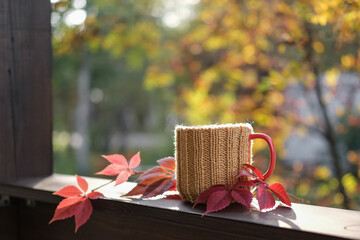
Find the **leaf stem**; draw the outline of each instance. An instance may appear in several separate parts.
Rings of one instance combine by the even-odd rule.
[[[110,181],[95,188],[90,191],[93,192],[111,183],[115,181],[116,180],[112,180]]]
[[[143,174],[144,172],[145,171],[142,171],[138,172],[133,172],[132,176],[139,175],[139,174]]]

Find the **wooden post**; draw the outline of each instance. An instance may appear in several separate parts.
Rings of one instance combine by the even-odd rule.
[[[44,176],[52,174],[52,123],[51,78],[52,57],[51,50],[51,31],[50,20],[51,6],[49,0],[2,0],[0,4],[0,179],[10,179],[28,176]]]

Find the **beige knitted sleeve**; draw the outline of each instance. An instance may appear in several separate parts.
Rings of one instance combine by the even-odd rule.
[[[251,148],[253,144],[249,140],[249,136],[253,131],[251,124],[224,124],[222,125],[212,125],[191,127],[185,126],[177,126],[175,129],[175,150],[176,166],[177,188],[182,198],[187,201],[194,202],[201,192],[214,185],[221,184],[233,184],[236,180],[236,176],[242,168],[241,165],[245,163],[251,164],[252,158]]]

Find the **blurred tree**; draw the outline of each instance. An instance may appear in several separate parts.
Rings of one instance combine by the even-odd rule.
[[[61,108],[55,108],[55,131],[64,130],[71,135],[67,138],[76,151],[77,169],[78,174],[89,174],[89,145],[98,152],[119,151],[129,150],[124,140],[129,132],[140,131],[155,131],[165,125],[164,120],[158,122],[158,119],[165,119],[165,115],[163,99],[155,98],[156,93],[146,92],[142,87],[143,75],[149,61],[159,55],[166,54],[161,49],[161,36],[156,17],[152,16],[155,1],[132,2],[126,1],[100,1],[96,0],[80,1],[61,0],[53,3],[53,44],[55,61],[54,76],[55,105]],[[120,133],[119,147],[112,147],[110,141],[117,137],[116,133]],[[93,121],[98,123],[95,127],[90,127]],[[61,140],[64,135],[54,134]],[[69,108],[65,110],[60,105],[65,105]],[[88,141],[91,135],[92,142]],[[80,69],[77,74],[76,69]],[[58,166],[56,161],[54,166]]]
[[[351,85],[339,81],[340,72],[360,73],[359,33],[360,29],[360,0],[321,0],[317,1],[303,0],[298,1],[284,0],[261,1],[253,0],[204,0],[194,5],[187,21],[179,25],[172,23],[172,29],[162,23],[166,16],[175,17],[169,13],[158,14],[176,1],[149,0],[143,1],[88,0],[86,5],[79,9],[73,3],[82,1],[63,0],[54,2],[54,49],[55,57],[54,82],[56,110],[55,129],[64,129],[71,133],[72,112],[76,103],[76,84],[72,79],[78,74],[76,69],[84,63],[83,51],[91,63],[91,79],[89,95],[91,101],[90,122],[101,123],[95,127],[90,127],[91,144],[99,152],[105,153],[109,151],[114,133],[121,132],[122,139],[132,131],[144,128],[161,130],[165,128],[168,114],[172,112],[181,123],[198,124],[233,122],[251,122],[256,130],[272,136],[280,159],[286,159],[285,139],[294,132],[302,136],[315,132],[321,135],[329,146],[331,171],[325,166],[306,166],[302,163],[294,163],[287,175],[282,168],[276,170],[286,179],[286,186],[302,197],[309,197],[321,204],[355,208],[354,201],[359,202],[360,133],[359,108],[356,98],[360,87],[359,80]],[[74,26],[65,22],[77,10],[86,12],[83,23]],[[336,98],[342,98],[340,105],[336,106],[336,116],[331,112],[330,105]],[[262,152],[266,146],[260,141],[254,145],[254,152]],[[59,139],[72,138],[60,131],[53,135]],[[344,86],[351,86],[352,91],[346,91],[346,97],[341,97]],[[128,148],[123,145],[115,150],[122,151]],[[156,120],[148,121],[156,111]],[[347,157],[348,165],[340,159]],[[72,106],[69,110],[61,105]]]
[[[338,89],[337,78],[341,71],[360,71],[360,54],[359,45],[360,17],[360,1],[344,1],[340,0],[326,1],[287,1],[283,0],[267,1],[204,0],[198,6],[197,17],[181,37],[173,40],[177,42],[179,47],[175,50],[169,43],[168,51],[173,53],[167,61],[161,59],[148,69],[145,81],[146,86],[153,88],[156,84],[160,87],[175,85],[177,90],[177,109],[184,120],[194,124],[221,122],[254,122],[255,129],[270,134],[273,138],[280,156],[284,156],[284,139],[295,128],[302,131],[318,131],[328,144],[333,172],[337,180],[337,191],[342,197],[343,208],[350,208],[350,200],[343,184],[344,171],[341,159],[346,153],[341,151],[338,145],[341,140],[334,125],[337,121],[331,121],[328,104]],[[293,85],[301,86],[307,106],[314,110],[313,114],[305,116],[297,113],[293,107],[300,102],[294,102],[292,96],[287,93],[287,89]],[[174,75],[166,77],[173,80],[166,84],[158,80],[170,74]],[[356,118],[356,129],[359,129],[359,112],[351,115]],[[347,110],[355,108],[350,100]],[[315,95],[317,101],[312,101],[308,96]],[[326,73],[326,77],[321,81],[321,73]],[[348,124],[343,128],[351,128]],[[358,83],[354,89],[359,89]]]

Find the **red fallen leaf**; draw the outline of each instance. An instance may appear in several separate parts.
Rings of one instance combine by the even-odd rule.
[[[171,195],[167,195],[162,199],[173,200],[182,200],[181,196],[178,194],[173,194]]]
[[[133,172],[132,168],[133,168],[137,167],[140,163],[141,159],[140,158],[140,153],[137,153],[130,159],[129,164],[126,159],[123,155],[118,154],[110,155],[107,156],[103,155],[104,158],[108,160],[111,164],[106,167],[101,171],[95,174],[109,175],[108,176],[118,175],[115,181],[115,186],[127,181],[129,177],[133,174]]]
[[[249,164],[242,164],[245,166],[251,169],[256,175],[258,177],[262,180],[266,180],[265,179],[263,175],[260,170],[253,166]]]
[[[172,157],[168,157],[156,161],[161,165],[152,168],[148,170],[143,173],[138,177],[137,181],[140,181],[131,191],[123,196],[131,196],[142,195],[141,198],[145,198],[154,197],[163,193],[170,190],[176,190],[176,183],[174,173],[175,163],[175,159]]]
[[[137,181],[141,181],[146,178],[149,178],[150,175],[150,178],[157,175],[165,174],[165,175],[169,174],[169,171],[163,167],[159,166],[158,166],[151,168],[146,171],[138,177]]]
[[[168,190],[166,191],[177,191],[176,184],[176,180],[173,180],[172,184]]]
[[[142,198],[147,198],[154,197],[163,193],[172,186],[172,177],[168,177],[166,178],[162,178],[156,181],[151,184],[146,188],[144,194],[143,192]]]
[[[163,158],[157,161],[159,164],[161,166],[173,171],[175,170],[175,161],[174,157],[165,157],[167,158]]]
[[[278,199],[286,205],[289,206],[291,206],[291,202],[287,193],[284,187],[279,183],[274,183],[268,187],[275,195]]]
[[[239,203],[243,205],[249,209],[250,211],[251,209],[251,204],[253,196],[251,192],[249,190],[243,189],[234,189],[231,191],[231,195],[234,200]]]
[[[275,205],[275,200],[273,196],[266,188],[265,184],[261,183],[258,185],[257,198],[259,205],[260,211],[268,209],[272,209]]]
[[[49,224],[57,220],[61,220],[74,216],[77,210],[77,207],[80,203],[84,197],[70,197],[72,198],[67,198],[62,200],[58,205],[56,209],[53,217],[49,223]]]
[[[75,186],[74,186],[70,185],[72,186],[67,186],[52,194],[57,195],[64,197],[71,197],[81,195],[83,192]]]
[[[78,184],[81,189],[84,193],[87,192],[88,188],[88,184],[86,180],[83,178],[77,175],[76,174],[77,182]]]
[[[87,193],[87,197],[90,199],[94,199],[95,201],[95,199],[104,198],[104,195],[102,193],[98,192],[92,192],[88,194]]]
[[[53,217],[49,223],[51,223],[57,220],[61,220],[75,216],[75,221],[76,227],[75,232],[77,232],[78,228],[82,226],[88,220],[92,213],[93,208],[89,199],[96,199],[104,197],[100,192],[90,192],[89,194],[85,194],[88,189],[88,185],[87,181],[83,178],[76,175],[77,181],[81,189],[75,186],[67,186],[58,191],[52,194],[67,197],[61,201],[58,205],[56,209]]]
[[[243,176],[247,176],[248,177],[257,179],[259,177],[257,177],[251,173],[247,170],[245,169],[243,169],[239,171],[239,173],[236,178],[239,178]]]
[[[88,198],[84,198],[76,208],[75,217],[75,223],[76,227],[75,231],[76,233],[79,228],[80,227],[87,222],[91,215],[93,210],[93,208],[89,199]]]
[[[204,214],[202,215],[205,215],[211,212],[215,212],[221,210],[225,208],[231,204],[232,200],[231,192],[230,192],[226,190],[219,190],[221,191],[217,191],[211,194],[207,201],[207,208]]]
[[[241,187],[255,187],[256,185],[256,184],[250,181],[239,181],[235,183],[234,188]]]
[[[193,206],[193,209],[197,204],[206,202],[210,196],[214,193],[218,191],[222,191],[226,190],[225,185],[216,185],[207,189],[200,194],[197,199]]]

